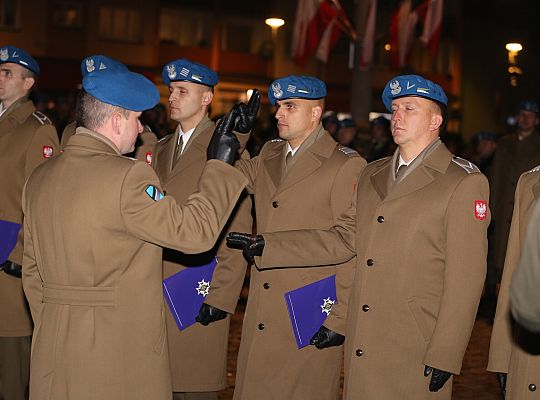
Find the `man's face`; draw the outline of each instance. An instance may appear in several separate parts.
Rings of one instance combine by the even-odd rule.
[[[178,81],[180,82],[170,82],[169,88],[170,94],[169,98],[170,108],[170,116],[172,120],[180,123],[184,123],[197,118],[205,111],[205,107],[211,102],[213,94],[206,86],[190,82]]]
[[[26,71],[24,67],[14,63],[2,63],[0,66],[0,101],[5,104],[9,105],[27,94],[34,82],[34,78],[27,77],[25,78]]]
[[[134,151],[137,137],[143,130],[142,124],[140,123],[139,118],[142,113],[138,112],[129,111],[128,118],[126,118],[122,115],[120,115],[120,144],[119,149],[122,154],[130,153],[130,152]]]
[[[394,141],[398,146],[423,144],[430,141],[430,126],[432,122],[432,118],[435,112],[436,106],[432,101],[419,97],[410,96],[396,99],[392,101],[392,107],[391,130]]]
[[[277,105],[278,109],[275,116],[280,137],[287,141],[301,144],[313,130],[313,126],[317,118],[314,114],[314,108],[318,107],[318,103],[314,100],[297,99],[277,100]]]
[[[538,115],[534,112],[521,110],[517,113],[516,118],[517,126],[520,131],[527,132],[531,131],[538,125],[539,121]]]

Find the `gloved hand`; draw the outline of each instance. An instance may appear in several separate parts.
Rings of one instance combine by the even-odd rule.
[[[200,308],[198,315],[196,316],[195,320],[205,326],[209,325],[210,323],[218,321],[223,319],[227,317],[227,312],[224,311],[216,307],[203,303]]]
[[[501,397],[501,399],[505,400],[506,391],[507,373],[503,373],[498,372],[496,375],[499,386]]]
[[[452,373],[440,370],[426,365],[424,372],[424,376],[426,377],[431,374],[432,374],[429,386],[429,392],[436,392],[442,388],[446,382],[452,375]]]
[[[249,101],[247,105],[244,103],[239,103],[234,106],[237,112],[237,117],[235,129],[238,132],[246,134],[250,132],[254,128],[256,121],[256,117],[260,106],[261,96],[257,89],[253,89],[253,92]]]
[[[232,132],[237,114],[236,107],[232,110],[219,121],[215,129],[207,150],[207,159],[217,159],[225,162],[231,165],[233,165],[236,159],[240,145],[239,141]]]
[[[22,277],[22,266],[14,262],[9,261],[5,261],[4,263],[0,265],[0,271],[4,271],[5,273],[15,277],[20,278]]]
[[[310,345],[315,345],[318,349],[322,349],[334,346],[339,346],[344,343],[345,337],[342,335],[329,329],[322,325],[319,329],[313,336],[310,341]]]
[[[264,239],[262,235],[254,235],[243,233],[234,232],[230,232],[227,236],[226,240],[229,247],[238,248],[242,249],[244,257],[249,261],[253,262],[255,256],[261,256],[263,253],[265,243]]]

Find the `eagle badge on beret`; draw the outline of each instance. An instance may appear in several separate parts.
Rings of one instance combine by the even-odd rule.
[[[283,92],[280,84],[276,82],[272,84],[272,88],[273,94],[275,98],[279,98],[283,96]]]
[[[394,96],[399,94],[400,93],[402,89],[398,80],[395,80],[389,84],[391,90],[391,94]]]
[[[2,61],[6,61],[9,57],[9,53],[8,49],[4,48],[0,50],[0,60]]]
[[[174,64],[171,64],[167,65],[167,71],[169,79],[173,79],[176,78],[177,73]]]
[[[86,62],[86,69],[89,73],[94,71],[95,69],[94,60],[92,59],[87,59]]]

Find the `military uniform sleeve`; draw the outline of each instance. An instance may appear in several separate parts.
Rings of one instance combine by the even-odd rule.
[[[356,204],[356,196],[353,197],[350,207],[338,218],[335,225],[327,230],[299,230],[268,233],[261,233],[266,243],[261,257],[255,257],[255,263],[260,270],[285,267],[308,267],[340,264],[350,260],[356,255],[355,244],[356,228],[355,224]]]
[[[28,222],[29,218],[24,218],[23,222],[24,246],[22,270],[22,279],[23,289],[28,302],[31,314],[34,321],[37,321],[42,307],[42,280],[38,270],[35,254],[31,230]],[[25,188],[23,191],[23,199],[22,201],[24,214],[27,215],[27,211],[25,199]]]
[[[246,189],[248,193],[253,194],[255,189],[255,181],[258,168],[260,160],[260,156],[258,156],[248,160],[246,159],[239,159],[235,165],[244,175],[247,178],[248,182]]]
[[[475,214],[476,201],[487,201],[489,194],[488,182],[484,175],[475,173],[465,176],[457,186],[448,204],[445,221],[446,237],[444,281],[444,287],[440,302],[436,325],[428,345],[424,360],[424,364],[456,374],[460,373],[463,357],[470,338],[486,274],[487,236],[487,229],[490,219],[490,215],[487,209],[484,217]]]
[[[521,258],[511,283],[510,292],[510,297],[511,311],[516,321],[526,329],[532,332],[540,332],[540,256],[540,203],[537,201],[534,207],[530,222],[529,223]]]
[[[348,159],[346,163],[339,170],[331,190],[331,206],[335,221],[351,206],[352,200],[356,195],[359,177],[366,164],[365,160],[360,157],[353,157]],[[337,302],[332,307],[332,311],[325,321],[324,326],[343,335],[345,334],[346,322],[349,298],[355,273],[355,257],[345,264],[336,268],[336,288]]]
[[[515,197],[514,208],[507,249],[501,285],[498,297],[497,308],[491,337],[489,353],[489,358],[487,370],[494,372],[499,372],[508,373],[512,348],[512,331],[510,315],[509,298],[509,289],[511,280],[519,260],[521,247],[520,238],[520,215],[522,211],[520,208],[520,198],[523,191],[522,185],[523,181],[522,176],[517,185]]]
[[[220,233],[246,184],[246,179],[237,169],[221,161],[211,160],[207,162],[199,183],[198,191],[190,196],[183,205],[178,205],[172,196],[163,197],[158,177],[149,165],[141,162],[135,162],[126,175],[121,190],[120,210],[127,230],[136,237],[155,244],[191,254],[204,252],[213,247]]]
[[[52,125],[47,123],[42,125],[36,130],[29,147],[26,155],[25,172],[26,180],[34,169],[48,158],[58,155],[60,152],[60,147],[57,133],[55,127]]]

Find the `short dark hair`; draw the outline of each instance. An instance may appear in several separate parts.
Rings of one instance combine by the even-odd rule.
[[[82,89],[78,96],[76,106],[76,116],[77,126],[81,126],[91,130],[95,130],[103,125],[108,118],[115,112],[118,112],[127,119],[129,116],[129,110],[116,106],[105,103],[99,100]]]

